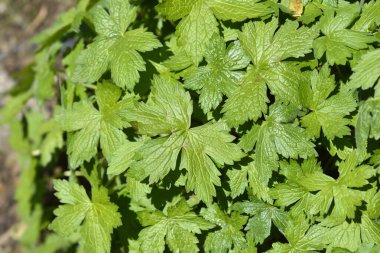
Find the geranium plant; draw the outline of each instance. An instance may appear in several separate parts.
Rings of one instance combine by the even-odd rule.
[[[19,155],[21,177],[16,197],[21,220],[26,228],[20,240],[26,252],[184,252],[267,252],[276,253],[331,252],[380,252],[380,195],[379,191],[380,139],[380,1],[302,0],[163,0],[159,1],[125,0],[79,0],[76,6],[66,12],[50,27],[32,40],[37,46],[34,64],[27,70],[1,112],[0,121],[11,125],[10,142]]]

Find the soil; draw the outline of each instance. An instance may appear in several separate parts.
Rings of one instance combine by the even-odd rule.
[[[7,91],[18,84],[12,78],[13,74],[21,70],[33,62],[33,54],[34,46],[27,42],[29,39],[43,29],[53,23],[56,17],[61,13],[73,5],[74,0],[0,0],[0,106],[6,102]],[[15,190],[18,184],[19,168],[16,154],[11,151],[7,141],[10,129],[6,126],[0,126],[0,253],[16,253],[20,251],[17,241],[17,235],[18,219],[14,197]]]

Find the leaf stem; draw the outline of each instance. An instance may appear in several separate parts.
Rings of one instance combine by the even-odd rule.
[[[97,86],[96,85],[88,84],[80,84],[83,86],[90,89],[96,90],[97,88]]]

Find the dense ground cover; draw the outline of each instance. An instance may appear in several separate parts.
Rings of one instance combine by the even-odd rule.
[[[117,0],[101,1],[82,0],[57,20],[55,24],[32,40],[38,47],[33,65],[24,72],[24,77],[11,93],[11,97],[0,113],[0,122],[9,124],[12,131],[10,142],[19,155],[22,173],[16,197],[21,218],[26,227],[21,242],[28,252],[53,252],[59,249],[68,252],[287,252],[378,252],[380,240],[379,146],[380,128],[380,51],[379,47],[380,1],[302,1],[190,0],[136,1]]]

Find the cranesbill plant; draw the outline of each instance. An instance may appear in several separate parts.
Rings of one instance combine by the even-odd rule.
[[[302,0],[162,0],[158,1],[130,0],[79,0],[75,6],[60,16],[54,24],[31,41],[38,45],[34,64],[20,75],[20,80],[1,112],[0,124],[9,123],[11,127],[10,142],[19,155],[21,178],[16,196],[23,232],[20,241],[26,252],[185,252],[262,252],[281,253],[326,252],[380,252],[380,199],[379,184],[380,162],[380,1]]]

